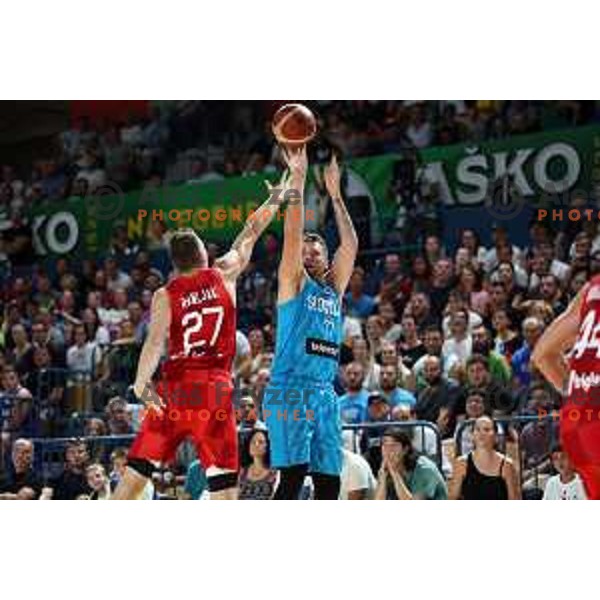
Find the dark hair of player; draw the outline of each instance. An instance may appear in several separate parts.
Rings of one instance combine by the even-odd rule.
[[[324,238],[316,233],[311,232],[307,233],[304,233],[304,242],[311,243],[318,243],[323,247],[326,258],[328,255],[328,250],[327,245]]]
[[[171,257],[176,268],[180,271],[187,271],[196,268],[206,266],[206,254],[202,242],[194,231],[189,228],[185,228],[175,231],[172,235],[169,242]]]

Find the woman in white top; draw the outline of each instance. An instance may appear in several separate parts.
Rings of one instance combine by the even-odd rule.
[[[578,474],[576,474],[568,456],[559,445],[552,452],[551,456],[553,465],[558,474],[549,478],[545,486],[543,500],[586,500],[587,497],[583,483]]]

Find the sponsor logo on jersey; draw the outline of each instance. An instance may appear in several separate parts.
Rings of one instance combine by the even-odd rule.
[[[306,338],[306,352],[307,354],[320,356],[337,360],[339,355],[339,345],[329,341],[312,338]]]
[[[593,372],[583,373],[578,373],[572,370],[569,377],[568,392],[571,393],[576,390],[581,390],[588,393],[590,389],[600,386],[600,373]]]
[[[309,310],[318,312],[330,317],[340,317],[340,303],[337,297],[326,298],[315,294],[309,294],[307,297],[307,306]]]
[[[590,288],[586,298],[587,302],[590,302],[600,300],[600,285],[595,285]]]

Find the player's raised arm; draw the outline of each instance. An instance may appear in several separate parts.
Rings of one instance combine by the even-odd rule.
[[[358,238],[349,214],[342,199],[340,182],[341,178],[340,169],[334,154],[330,163],[325,169],[324,176],[326,188],[333,204],[335,218],[340,240],[340,244],[335,253],[332,266],[333,282],[338,292],[342,294],[346,288],[354,267],[354,263],[358,249]]]
[[[295,192],[294,198],[289,201],[285,214],[283,250],[278,272],[279,283],[278,292],[278,299],[280,303],[295,297],[301,288],[304,278],[303,256],[304,218],[304,188],[308,162],[305,145],[301,149],[294,151],[283,149],[284,156],[290,170],[289,189]]]
[[[255,244],[270,224],[283,203],[286,195],[288,185],[285,172],[278,185],[274,188],[267,182],[269,197],[247,220],[243,228],[234,241],[229,251],[224,255],[216,260],[214,266],[219,269],[228,280],[235,280],[246,268],[250,261]]]
[[[170,312],[168,295],[165,288],[159,288],[153,295],[151,310],[151,320],[147,336],[140,357],[134,388],[135,395],[144,401],[151,400],[153,394],[149,395],[148,391],[152,389],[151,384],[152,379],[161,358],[170,323]]]
[[[580,314],[582,299],[587,289],[586,285],[579,293],[566,309],[546,330],[535,346],[532,358],[533,363],[541,372],[548,381],[552,383],[559,392],[563,393],[568,379],[568,369],[565,358],[565,352],[571,348],[576,340],[580,324]]]

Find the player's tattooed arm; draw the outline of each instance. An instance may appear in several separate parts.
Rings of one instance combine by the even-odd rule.
[[[354,263],[358,249],[358,238],[350,216],[343,201],[341,191],[341,172],[335,154],[324,171],[324,181],[334,209],[335,218],[340,240],[340,244],[334,256],[332,267],[332,273],[335,286],[341,295],[346,288],[354,267]]]
[[[308,163],[306,147],[304,146],[296,151],[281,148],[290,172],[289,183],[289,188],[295,192],[294,201],[290,201],[286,209],[284,223],[284,236],[282,256],[278,272],[279,285],[278,294],[278,301],[283,302],[296,296],[301,288],[304,280],[304,271],[302,255],[304,230],[304,189]]]
[[[568,367],[565,357],[566,352],[572,347],[576,340],[580,324],[580,315],[582,300],[587,290],[587,285],[579,293],[564,312],[547,328],[536,344],[531,359],[536,368],[540,370],[543,376],[561,393],[565,393],[568,379]]]
[[[268,199],[249,216],[243,228],[234,241],[229,252],[215,261],[215,267],[219,269],[227,279],[234,280],[245,270],[250,261],[255,244],[271,223],[287,196],[288,185],[285,172],[278,185],[274,186],[266,182],[269,194]]]
[[[170,323],[169,299],[165,288],[160,288],[153,294],[151,310],[151,319],[147,336],[143,346],[139,362],[134,388],[135,396],[146,402],[155,400],[155,393],[149,394],[148,391],[153,389],[151,382],[161,358]]]

